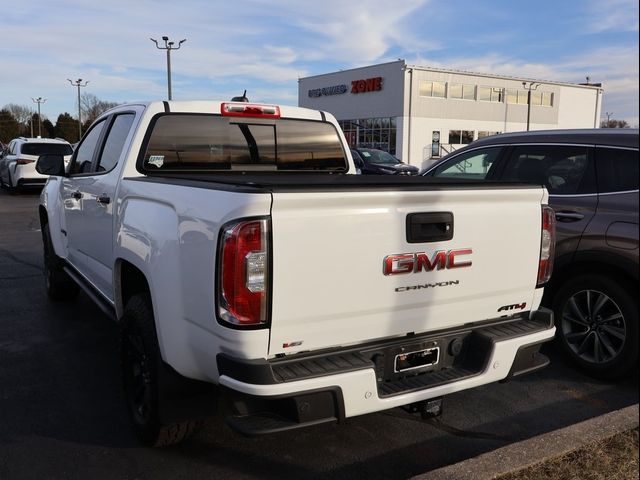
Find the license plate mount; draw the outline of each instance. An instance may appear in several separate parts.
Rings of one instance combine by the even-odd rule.
[[[436,365],[439,361],[440,357],[440,348],[436,346],[418,350],[406,352],[396,354],[394,360],[394,373],[399,374]]]

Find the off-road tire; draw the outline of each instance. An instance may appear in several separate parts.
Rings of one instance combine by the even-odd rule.
[[[629,374],[636,366],[638,359],[638,301],[632,295],[630,290],[609,276],[592,274],[584,274],[569,279],[562,285],[554,296],[553,303],[557,342],[570,361],[590,376],[606,380],[616,380]],[[591,303],[591,308],[587,308],[587,303]]]
[[[136,435],[145,446],[162,447],[181,442],[190,436],[203,422],[196,420],[190,420],[169,424],[162,423],[159,414],[159,404],[162,400],[159,393],[161,389],[159,383],[161,377],[159,371],[163,366],[160,353],[151,303],[148,294],[138,294],[131,297],[125,307],[121,328],[121,362],[123,383],[130,420]]]
[[[44,255],[44,265],[45,287],[49,298],[54,301],[67,301],[75,299],[79,290],[78,286],[63,269],[64,264],[63,260],[55,254],[52,243],[48,223],[42,226],[43,245]]]

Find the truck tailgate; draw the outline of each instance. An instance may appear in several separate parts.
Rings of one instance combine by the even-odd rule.
[[[344,346],[378,339],[443,329],[530,309],[536,284],[541,236],[541,204],[546,194],[542,188],[479,188],[475,189],[414,191],[358,191],[274,192],[272,208],[273,256],[270,355]],[[450,213],[453,220],[453,237],[449,240],[408,243],[407,216],[412,213]],[[418,271],[396,274],[385,274],[383,267],[385,256],[415,253],[422,263]],[[463,251],[452,265],[472,263],[461,268],[449,268],[441,261],[452,251]],[[395,272],[407,269],[409,255],[400,263],[390,260]],[[516,304],[518,310],[499,309]]]

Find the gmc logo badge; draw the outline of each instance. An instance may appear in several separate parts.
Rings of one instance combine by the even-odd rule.
[[[472,261],[458,258],[472,254],[472,249],[466,248],[446,251],[440,250],[433,253],[431,257],[425,252],[421,252],[391,255],[385,256],[383,260],[383,272],[384,276],[413,273],[418,273],[422,271],[428,271],[468,267],[472,265]]]

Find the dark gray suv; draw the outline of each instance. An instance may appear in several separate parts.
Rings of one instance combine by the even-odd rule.
[[[475,179],[482,181],[514,181],[546,185],[550,195],[549,201],[556,213],[557,240],[554,273],[543,300],[555,313],[558,344],[575,363],[594,376],[611,379],[628,374],[638,363],[639,178],[639,137],[637,129],[588,129],[521,132],[497,135],[479,140],[449,155],[422,173],[427,176]]]

